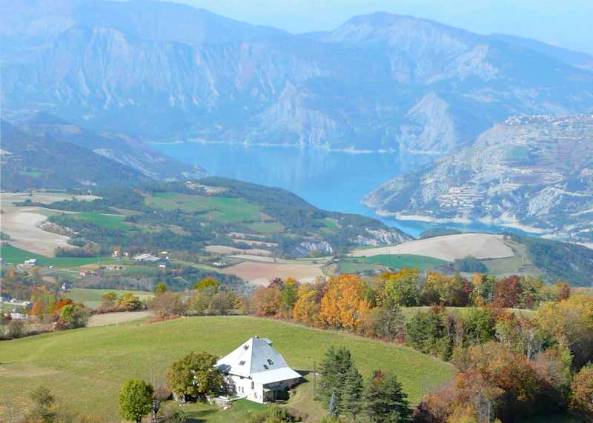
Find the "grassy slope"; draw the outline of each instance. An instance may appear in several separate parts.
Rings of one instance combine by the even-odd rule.
[[[338,269],[340,273],[355,273],[370,270],[376,270],[385,267],[393,269],[397,269],[405,267],[411,267],[420,269],[421,271],[434,268],[441,265],[446,264],[446,261],[431,257],[425,256],[404,254],[396,255],[386,254],[366,257],[350,257],[342,259],[338,264]]]
[[[8,245],[0,246],[0,255],[4,263],[18,264],[22,263],[27,259],[37,259],[39,265],[51,265],[59,267],[72,267],[97,263],[106,264],[112,262],[112,260],[108,258],[86,257],[47,257],[24,250]]]
[[[211,219],[225,223],[232,223],[258,220],[261,207],[257,205],[240,198],[226,197],[210,197],[170,192],[158,193],[146,198],[147,205],[165,210],[172,210],[179,209],[188,212],[206,212]]]
[[[143,378],[156,383],[163,380],[167,368],[174,360],[191,351],[204,350],[217,355],[222,355],[230,351],[250,336],[256,335],[269,337],[291,365],[297,369],[312,369],[314,361],[319,363],[328,346],[346,346],[351,350],[359,368],[367,376],[375,367],[394,370],[414,403],[418,401],[423,393],[449,379],[453,373],[453,367],[440,361],[407,348],[336,332],[316,330],[278,321],[245,317],[197,317],[152,324],[132,323],[126,325],[91,328],[41,335],[2,343],[0,350],[0,401],[21,408],[28,406],[27,394],[39,384],[47,384],[63,400],[87,414],[100,414],[115,420],[117,392],[122,382],[132,377]],[[303,405],[308,402],[301,398]]]

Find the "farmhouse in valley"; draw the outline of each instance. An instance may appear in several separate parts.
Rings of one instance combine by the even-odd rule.
[[[289,367],[282,355],[273,348],[271,339],[255,337],[251,338],[229,354],[217,361],[216,367],[224,373],[231,392],[240,397],[259,403],[270,402],[287,398],[288,390],[300,382],[301,375]]]

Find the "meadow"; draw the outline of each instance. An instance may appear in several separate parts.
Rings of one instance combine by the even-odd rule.
[[[382,254],[378,255],[365,257],[348,257],[339,261],[337,267],[339,273],[355,273],[381,269],[386,268],[397,269],[407,267],[416,268],[422,271],[440,266],[446,264],[446,261],[431,257],[418,255],[404,254]]]
[[[31,390],[42,384],[49,386],[58,398],[74,412],[84,415],[101,415],[108,421],[119,421],[117,414],[117,394],[122,383],[131,378],[142,378],[154,384],[163,383],[168,366],[175,360],[191,351],[205,351],[220,356],[231,351],[250,336],[258,335],[270,338],[292,367],[298,370],[310,370],[322,360],[325,351],[331,346],[345,346],[351,350],[357,366],[366,377],[374,369],[389,369],[396,373],[412,403],[416,403],[424,393],[441,385],[452,377],[454,369],[451,365],[403,346],[381,342],[339,332],[318,330],[280,321],[250,317],[192,317],[156,323],[133,322],[122,325],[80,329],[34,336],[1,343],[0,352],[0,399],[13,413],[30,407],[28,396]],[[300,388],[289,402],[310,415],[320,417],[319,405],[311,399],[311,384],[307,383]],[[203,421],[215,422],[232,420],[243,421],[236,415],[238,410],[227,412],[200,405],[188,409],[197,412]]]
[[[260,215],[261,207],[255,204],[249,202],[241,198],[212,196],[212,197],[171,192],[164,193],[156,193],[151,196],[147,196],[145,201],[148,206],[170,211],[178,209],[187,212],[193,212],[206,213],[210,219],[222,223],[231,223],[257,221],[260,219]]]
[[[4,263],[15,264],[21,264],[28,259],[37,259],[37,264],[41,265],[61,267],[74,267],[96,263],[105,264],[112,262],[113,260],[109,258],[97,257],[48,257],[30,252],[10,245],[0,245],[0,256]]]

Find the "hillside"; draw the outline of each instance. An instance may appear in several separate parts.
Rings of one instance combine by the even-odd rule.
[[[27,394],[39,384],[47,384],[59,399],[63,399],[73,411],[88,415],[101,415],[109,421],[117,420],[117,392],[124,381],[131,378],[141,378],[156,384],[164,382],[167,367],[175,360],[192,351],[205,351],[220,356],[234,349],[249,337],[256,335],[270,338],[292,367],[299,370],[312,370],[315,364],[320,362],[326,349],[332,346],[345,346],[350,349],[357,366],[366,378],[374,368],[394,371],[413,403],[419,401],[423,394],[448,380],[453,374],[453,367],[441,361],[405,347],[367,339],[343,333],[316,330],[279,321],[246,317],[197,317],[150,324],[141,323],[82,329],[35,336],[3,343],[0,353],[0,402],[8,405],[8,411],[18,415],[29,407]],[[312,423],[319,420],[318,410],[311,399],[310,382],[297,389],[297,395],[291,402],[299,401],[298,408],[312,416]],[[206,418],[226,422],[224,412],[213,408],[206,416],[216,413]],[[236,416],[237,421],[246,421],[244,416]],[[7,408],[2,408],[0,414],[7,413]]]
[[[376,269],[379,264],[386,268],[395,263],[399,267],[418,267],[422,269],[434,269],[447,273],[453,273],[459,271],[469,273],[477,272],[495,275],[526,274],[543,278],[547,282],[565,281],[574,286],[590,286],[593,281],[591,277],[593,273],[593,249],[576,244],[513,234],[458,233],[445,235],[437,235],[416,240],[407,241],[395,246],[356,249],[346,258],[339,261],[338,269],[343,268],[348,271],[355,272]],[[479,266],[465,269],[468,262]],[[411,262],[409,257],[414,257],[418,263]]]
[[[580,113],[593,107],[593,73],[589,71],[588,59],[553,47],[508,37],[479,35],[423,19],[380,13],[352,18],[333,31],[299,35],[242,23],[183,5],[163,2],[112,2],[97,0],[37,0],[29,2],[10,0],[0,4],[0,33],[6,42],[0,49],[3,79],[2,99],[5,117],[11,120],[34,110],[49,112],[75,124],[159,139],[193,139],[220,142],[317,145],[337,149],[386,150],[443,155],[473,141],[478,133],[511,115],[521,113]]]
[[[54,189],[77,188],[91,188],[97,185],[119,185],[123,184],[136,185],[148,182],[148,178],[139,171],[99,155],[88,149],[64,141],[26,133],[2,120],[2,149],[0,157],[1,169],[1,187],[3,191],[14,191],[44,188]]]
[[[20,203],[20,207],[31,208],[30,212],[49,215],[49,223],[63,229],[53,231],[70,236],[72,244],[107,256],[117,247],[132,251],[149,252],[167,251],[195,254],[201,251],[214,255],[229,253],[267,257],[313,257],[337,254],[356,246],[374,246],[395,244],[410,238],[396,229],[389,228],[377,220],[361,216],[324,211],[315,207],[288,191],[221,178],[212,177],[185,183],[152,183],[134,188],[117,186],[95,190],[101,198],[47,202],[26,200]],[[47,211],[40,211],[33,208],[40,207]]]
[[[17,191],[42,188],[49,189],[92,189],[96,186],[138,185],[147,183],[154,179],[178,179],[204,176],[204,171],[197,167],[184,164],[151,150],[144,144],[128,137],[109,134],[101,135],[78,126],[60,120],[50,115],[38,114],[28,119],[12,124],[2,119],[2,153],[0,158],[2,165],[1,189],[5,191]]]
[[[593,241],[591,226],[593,215],[593,115],[578,115],[558,118],[550,116],[513,117],[483,133],[476,141],[475,145],[445,158],[437,164],[422,171],[402,176],[389,181],[367,196],[365,203],[383,214],[421,216],[428,219],[445,220],[480,221],[511,226],[523,227],[563,239],[588,243]]]

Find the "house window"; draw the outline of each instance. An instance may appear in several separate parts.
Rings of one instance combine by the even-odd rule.
[[[249,348],[249,345],[247,344],[242,347],[246,350]]]
[[[270,368],[268,366],[264,364],[263,367],[267,370]]]
[[[252,380],[251,384],[251,388],[253,391],[254,387],[254,383]]]
[[[243,360],[239,362],[239,365],[242,366],[245,364],[245,361]]]
[[[273,365],[274,364],[272,360],[271,359],[267,359],[267,361],[269,365]]]

